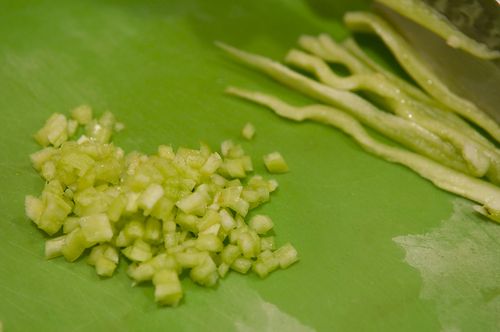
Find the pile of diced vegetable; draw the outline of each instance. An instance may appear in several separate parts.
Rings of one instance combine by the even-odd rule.
[[[155,301],[165,305],[177,305],[183,296],[179,275],[188,270],[190,278],[199,285],[213,286],[231,270],[246,274],[250,269],[262,278],[278,268],[285,268],[298,260],[297,252],[289,242],[276,250],[273,234],[273,222],[269,216],[256,214],[248,218],[249,211],[268,201],[278,186],[277,181],[250,174],[253,170],[252,160],[239,145],[228,139],[221,144],[221,153],[212,151],[208,145],[202,143],[199,149],[179,148],[175,151],[171,146],[160,145],[156,154],[150,155],[134,152],[128,154],[111,143],[112,133],[125,127],[108,111],[96,120],[88,106],[81,106],[72,111],[70,120],[64,114],[53,114],[34,137],[43,149],[31,155],[32,164],[46,182],[40,197],[27,196],[25,204],[28,217],[41,229],[53,237],[45,242],[45,255],[48,259],[62,256],[71,263],[88,252],[87,263],[95,267],[98,276],[109,277],[113,275],[122,257],[128,262],[127,274],[137,283],[151,281],[155,287]],[[264,161],[270,172],[284,172],[289,168],[279,153],[271,153]],[[255,130],[251,124],[247,124],[241,134],[249,140],[253,137]]]
[[[271,59],[243,51],[223,43],[216,44],[232,57],[247,66],[271,77],[285,85],[321,102],[303,106],[293,106],[272,95],[230,86],[226,91],[230,94],[240,97],[272,109],[279,116],[295,121],[312,120],[336,127],[355,139],[365,150],[389,161],[405,165],[440,188],[477,202],[476,211],[495,221],[500,222],[500,152],[496,145],[500,142],[500,126],[475,104],[450,90],[419,56],[408,42],[384,18],[369,12],[349,12],[343,17],[347,27],[354,32],[373,33],[379,36],[400,64],[414,80],[418,86],[404,80],[371,59],[352,37],[339,44],[326,34],[315,36],[300,36],[298,43],[301,49],[291,49],[284,60],[291,66],[311,74],[316,80]],[[384,143],[373,137],[365,130],[365,126],[375,130],[397,143],[396,146]],[[452,45],[475,49],[465,36],[455,33]],[[347,76],[339,75],[328,63],[341,64],[351,73]],[[418,11],[426,4],[408,0],[405,4]],[[383,0],[384,4],[397,5],[397,1]],[[489,55],[479,51],[471,53]],[[369,93],[360,96],[357,92]]]

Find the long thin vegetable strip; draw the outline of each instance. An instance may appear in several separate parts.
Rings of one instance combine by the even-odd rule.
[[[461,49],[477,57],[490,60],[500,58],[500,52],[495,50],[490,49],[487,45],[480,43],[464,34],[456,27],[443,15],[423,1],[419,0],[376,0],[400,14],[414,21],[435,33],[445,40],[448,45],[452,47]]]
[[[416,54],[402,36],[397,33],[388,23],[381,18],[373,14],[365,12],[353,12],[345,14],[344,19],[345,23],[351,30],[363,32],[369,32],[377,34],[391,51],[401,65],[415,80],[424,90],[458,114],[479,126],[491,135],[496,141],[500,142],[500,127],[494,120],[485,113],[479,109],[476,105],[452,92],[427,66]]]
[[[352,55],[346,50],[341,47],[325,47],[318,39],[318,38],[306,35],[299,36],[298,42],[299,46],[305,50],[320,57],[321,58],[329,62],[342,64],[346,66],[350,72],[356,73],[358,74],[369,73],[372,71],[364,63]]]
[[[314,105],[303,107],[294,107],[273,96],[232,87],[225,90],[228,93],[268,107],[281,117],[296,121],[302,121],[308,119],[336,127],[353,138],[367,151],[388,161],[401,164],[411,169],[437,186],[442,189],[464,197],[481,204],[483,208],[482,212],[486,213],[493,220],[498,221],[500,217],[500,189],[485,181],[471,177],[444,166],[418,154],[406,150],[381,143],[370,136],[356,119],[346,113],[329,106],[321,105]]]
[[[451,125],[479,143],[491,149],[495,150],[497,148],[491,142],[474,129],[465,121],[455,113],[441,110],[447,108],[446,106],[437,102],[419,89],[391,72],[371,59],[357,43],[353,38],[348,38],[342,42],[342,45],[338,47],[343,47],[376,72],[381,73],[398,86],[409,95],[433,108],[434,112],[444,121]],[[331,40],[327,35],[326,37]]]
[[[344,46],[346,44],[350,42],[355,43],[354,39],[347,39],[344,43],[344,45],[339,44],[326,34],[321,34],[317,39],[318,44],[322,46],[324,50],[327,54],[334,53],[338,53],[340,49],[344,50],[345,58],[349,57],[350,58],[355,58],[362,63],[363,71],[352,71],[352,73],[357,74],[370,73],[375,72],[380,73],[395,84],[403,91],[415,99],[432,105],[436,105],[436,101],[419,88],[399,77],[372,60],[360,49],[360,52],[366,56],[364,58],[357,55],[350,49]],[[344,58],[340,58],[339,61],[345,61]],[[350,59],[347,61],[351,62],[354,60]]]
[[[334,89],[304,76],[279,63],[264,57],[243,51],[222,43],[216,43],[220,48],[239,61],[268,75],[280,82],[322,102],[345,109],[358,118],[361,122],[382,133],[386,136],[418,152],[448,164],[453,163],[455,169],[462,169],[466,167],[461,160],[456,158],[456,150],[448,143],[442,141],[439,137],[418,125],[412,122],[382,111],[364,99],[350,92]]]
[[[299,38],[299,44],[302,48],[326,61],[346,65],[352,73],[359,74],[378,73],[383,75],[403,92],[432,108],[434,113],[442,120],[473,139],[477,142],[491,149],[496,149],[492,143],[475,130],[466,122],[455,113],[448,111],[443,111],[442,108],[448,108],[428,95],[419,88],[402,79],[374,61],[359,47],[354,39],[350,38],[346,39],[342,44],[338,44],[326,34],[321,34],[318,38],[307,36],[303,36]]]
[[[494,162],[500,163],[500,157],[496,155],[493,151],[485,152],[486,148],[461,133],[438,119],[435,114],[430,114],[425,106],[412,99],[391,82],[382,75],[378,74],[357,74],[346,77],[341,77],[335,74],[323,60],[315,56],[293,49],[286,55],[285,62],[313,73],[322,82],[334,88],[350,90],[363,90],[372,92],[384,98],[384,100],[396,114],[407,119],[415,122],[451,143],[461,152],[462,156],[467,163],[470,172],[473,176],[480,177],[484,176],[490,167],[490,158]]]

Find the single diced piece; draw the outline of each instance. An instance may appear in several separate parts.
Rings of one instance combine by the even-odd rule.
[[[155,286],[155,301],[163,305],[167,305],[176,306],[179,302],[183,295],[181,285],[177,273],[174,271],[165,269],[160,271],[156,272],[153,277],[153,283]]]
[[[218,236],[211,234],[201,234],[196,240],[196,249],[200,250],[201,251],[220,252],[223,248],[223,244],[221,240],[220,240]]]
[[[288,171],[289,169],[287,164],[282,155],[278,152],[273,152],[268,154],[263,157],[264,163],[267,169],[270,173],[284,173]]]
[[[188,214],[192,214],[203,215],[206,209],[207,203],[207,196],[199,192],[195,192],[180,200],[175,204],[179,209]]]
[[[45,258],[47,259],[51,259],[62,255],[62,248],[64,247],[65,243],[66,236],[64,235],[51,239],[47,240],[45,243]]]
[[[231,265],[231,269],[243,274],[246,274],[251,267],[252,266],[252,262],[250,259],[242,257],[238,257]]]
[[[132,246],[130,246],[122,250],[122,252],[125,256],[131,260],[138,262],[143,262],[148,260],[152,258],[152,253],[151,246],[146,242],[140,239],[137,239]]]
[[[67,235],[66,234],[65,243],[61,251],[66,260],[71,262],[77,259],[83,253],[87,246],[87,242],[81,228],[77,228]]]
[[[273,223],[270,217],[269,216],[261,215],[255,215],[250,219],[249,223],[249,227],[254,230],[259,234],[264,234],[266,233],[273,228]]]
[[[218,279],[217,267],[210,256],[211,255],[206,255],[202,262],[198,265],[193,268],[190,272],[190,278],[197,283],[201,285],[210,287],[215,285]]]
[[[83,217],[80,220],[80,226],[84,235],[86,240],[89,244],[109,241],[113,236],[113,230],[106,214],[99,214]]]
[[[41,145],[45,147],[51,144],[56,147],[58,147],[67,140],[68,136],[67,127],[67,120],[65,116],[58,113],[54,113],[46,122],[43,128],[40,129],[34,136],[35,140]]]
[[[85,125],[91,122],[92,118],[92,109],[87,105],[82,105],[72,110],[71,114],[73,119],[77,121],[80,125]]]
[[[223,249],[221,253],[221,257],[222,261],[228,265],[231,265],[234,261],[235,259],[241,255],[241,251],[239,247],[235,245],[231,244],[230,244],[223,248]]]
[[[281,268],[285,268],[289,266],[295,262],[298,261],[298,254],[295,248],[289,243],[288,243],[277,249],[274,253],[275,257],[277,257],[279,261],[279,264]]]
[[[248,140],[250,140],[254,137],[255,133],[255,128],[252,123],[247,122],[244,126],[241,133],[244,138]]]
[[[29,218],[36,223],[37,223],[41,216],[44,208],[43,203],[40,199],[30,195],[29,195],[25,197],[25,212],[28,217]]]
[[[138,205],[142,208],[149,213],[154,206],[163,195],[164,191],[162,186],[158,184],[152,184],[147,187],[147,188],[141,195],[138,200]]]

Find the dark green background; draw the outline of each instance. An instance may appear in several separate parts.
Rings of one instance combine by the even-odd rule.
[[[2,1],[0,13],[0,111],[2,122],[0,141],[0,318],[6,331],[120,331],[153,329],[175,331],[236,331],[239,322],[265,321],[265,310],[259,307],[264,301],[275,305],[282,312],[319,331],[436,331],[440,329],[434,303],[420,299],[421,280],[418,272],[403,262],[404,252],[391,239],[395,236],[425,232],[450,215],[452,195],[443,192],[403,167],[380,160],[364,152],[351,140],[340,132],[312,123],[298,124],[281,120],[265,109],[224,95],[222,90],[229,84],[275,93],[294,103],[306,103],[306,99],[262,76],[232,62],[212,45],[215,39],[280,60],[301,34],[327,32],[339,40],[347,35],[340,18],[345,10],[368,7],[364,1],[305,2],[280,0],[264,1],[106,1]],[[254,159],[257,171],[264,172],[259,156],[277,149],[287,158],[291,172],[277,176],[281,188],[260,211],[274,218],[278,243],[291,241],[300,253],[301,261],[286,271],[276,272],[266,279],[232,273],[214,290],[202,288],[184,280],[185,299],[178,308],[160,308],[153,301],[153,289],[149,286],[132,288],[122,266],[114,278],[101,281],[83,260],[71,265],[62,259],[47,261],[43,258],[43,235],[24,215],[23,203],[25,194],[38,194],[43,183],[31,168],[28,156],[38,148],[30,137],[52,112],[65,112],[82,103],[91,104],[98,113],[110,109],[126,126],[126,130],[116,136],[115,142],[126,149],[152,152],[162,143],[195,147],[201,139],[215,146],[228,137],[239,140],[239,132],[245,122],[251,121],[257,129],[255,141],[242,143]]]

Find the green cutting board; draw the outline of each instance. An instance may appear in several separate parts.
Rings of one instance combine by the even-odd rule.
[[[348,34],[340,21],[344,11],[369,7],[365,1],[233,1],[229,0],[129,1],[0,1],[0,110],[2,128],[0,132],[0,321],[5,331],[428,331],[450,330],[493,331],[500,327],[500,304],[498,227],[472,215],[470,204],[438,189],[402,166],[391,164],[365,153],[351,139],[334,129],[312,123],[299,124],[281,120],[266,109],[223,95],[225,86],[234,85],[274,93],[293,103],[304,104],[309,100],[229,60],[212,43],[219,40],[281,60],[301,34],[327,32],[339,40]],[[291,172],[276,177],[281,186],[270,202],[258,210],[273,217],[278,244],[291,241],[300,253],[300,262],[263,280],[254,275],[243,276],[233,272],[213,289],[203,288],[183,279],[185,298],[177,309],[156,306],[151,285],[132,287],[123,265],[112,279],[100,279],[82,259],[71,265],[60,258],[48,261],[43,258],[44,235],[24,216],[24,195],[39,193],[44,183],[30,166],[28,155],[38,149],[31,136],[52,112],[65,112],[82,103],[91,104],[98,113],[110,109],[126,126],[126,130],[116,135],[115,143],[128,151],[137,150],[152,153],[159,144],[195,147],[202,140],[215,147],[228,137],[242,143],[255,162],[257,173],[265,173],[260,156],[278,149],[288,161]],[[240,141],[240,128],[250,120],[258,130],[253,142]],[[393,64],[385,52],[378,59]]]

